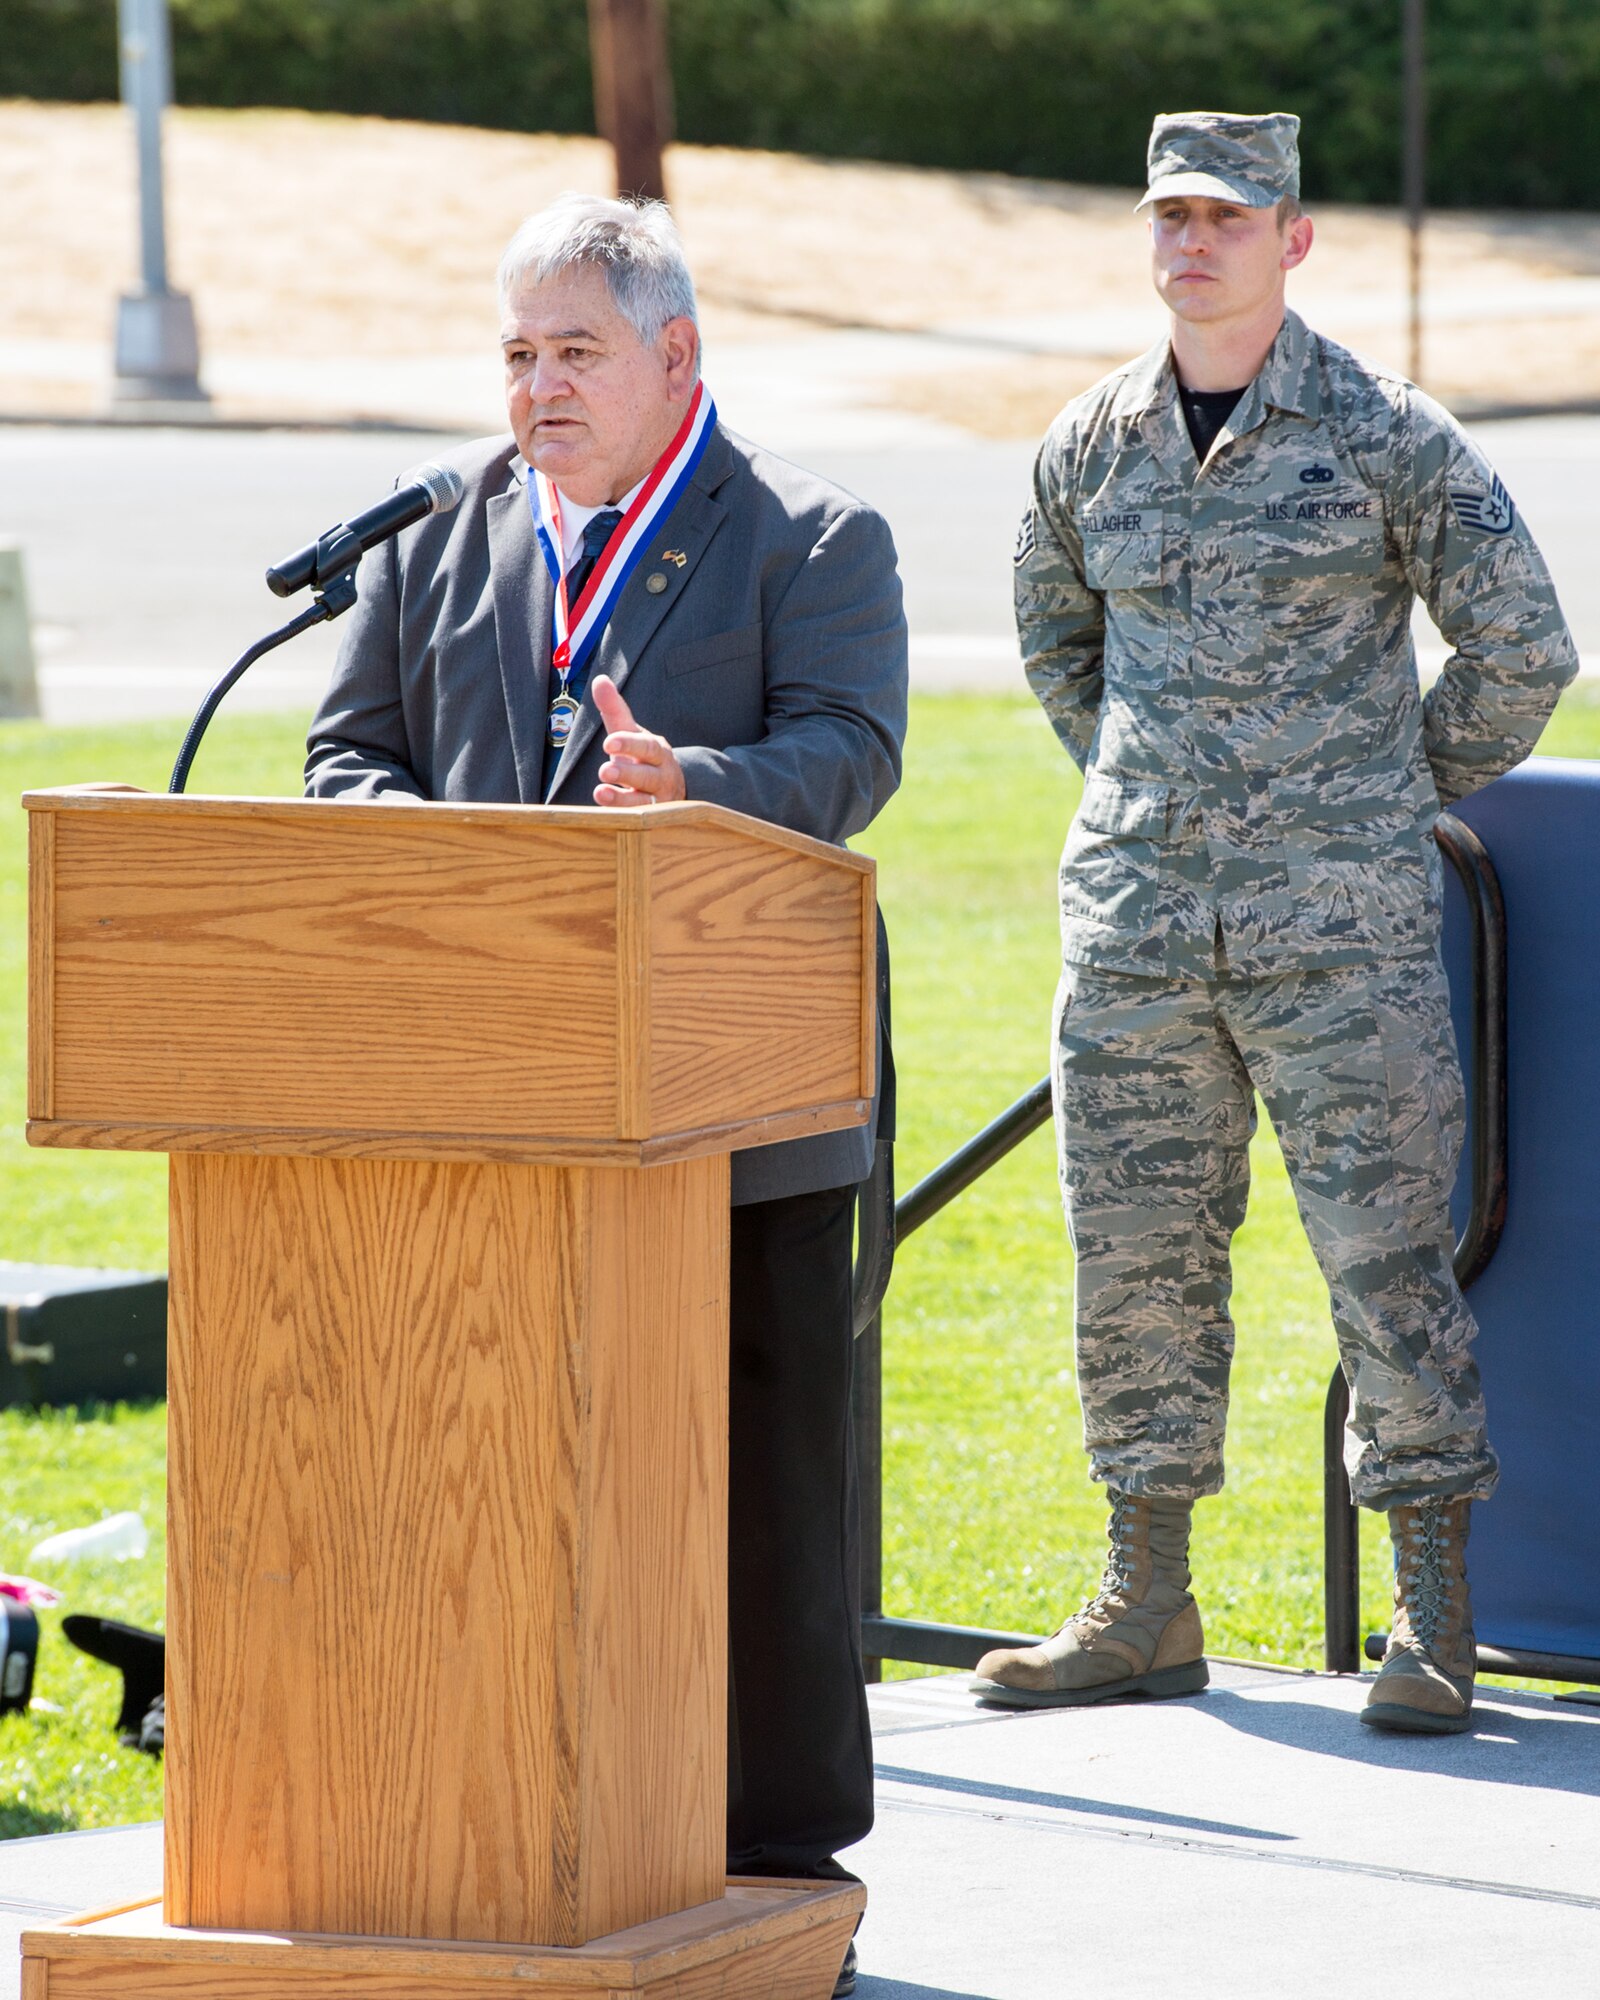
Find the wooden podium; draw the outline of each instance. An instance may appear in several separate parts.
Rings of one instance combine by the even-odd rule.
[[[824,2000],[865,1896],[854,1885],[725,1881],[728,1151],[865,1122],[873,1087],[874,877],[869,860],[717,808],[691,804],[627,811],[173,797],[91,788],[30,793],[29,1141],[170,1153],[169,1685],[164,1898],[24,1935],[23,2000],[536,1994],[547,2000],[642,1992],[684,2000]]]

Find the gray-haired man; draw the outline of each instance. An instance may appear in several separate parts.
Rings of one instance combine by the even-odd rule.
[[[1195,112],[1155,120],[1147,192],[1156,287],[1173,314],[1171,338],[1068,405],[1044,441],[1016,555],[1018,624],[1029,680],[1086,781],[1060,878],[1064,955],[1054,1076],[1063,1184],[1077,1259],[1076,1354],[1093,1474],[1111,1487],[1111,1559],[1096,1597],[1041,1647],[992,1653],[979,1664],[978,1692],[1009,1705],[1190,1692],[1206,1683],[1200,1616],[1188,1584],[1192,1501],[1221,1487],[1231,1341],[1229,1244],[1245,1210],[1255,1091],[1268,1104],[1331,1301],[1352,1404],[1346,1456],[1356,1499],[1387,1512],[1396,1549],[1396,1621],[1363,1721],[1423,1733],[1469,1727],[1475,1662],[1464,1558],[1470,1502],[1491,1495],[1497,1474],[1471,1349],[1475,1326],[1452,1275],[1448,1201],[1462,1138],[1461,1086],[1438,947],[1442,880],[1431,831],[1439,810],[1526,756],[1577,663],[1544,563],[1499,481],[1454,421],[1410,384],[1369,368],[1285,311],[1285,277],[1310,251],[1313,229],[1299,208],[1297,118]],[[1423,700],[1408,625],[1419,595],[1454,652]]]
[[[864,829],[897,786],[906,707],[906,633],[894,549],[883,519],[842,492],[721,430],[701,376],[693,287],[667,210],[570,195],[527,223],[509,246],[500,274],[510,434],[455,453],[467,492],[456,512],[429,518],[365,560],[359,601],[308,745],[307,788],[319,797],[404,797],[628,807],[686,797],[725,805],[833,842]],[[872,1825],[871,1753],[860,1658],[856,1495],[850,1409],[852,1202],[873,1154],[870,1128],[738,1153],[733,1160],[731,1327],[729,1870],[746,1874],[842,1875],[833,1855]]]

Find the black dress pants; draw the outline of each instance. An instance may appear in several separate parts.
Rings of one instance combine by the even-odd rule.
[[[873,1822],[872,1756],[860,1644],[859,1513],[850,1397],[853,1348],[851,1293],[853,1186],[734,1207],[731,1232],[729,1614],[730,1637],[728,1863],[730,1873],[843,1876],[832,1856],[865,1836]]]

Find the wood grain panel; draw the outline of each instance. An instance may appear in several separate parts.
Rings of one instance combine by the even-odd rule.
[[[595,1937],[721,1896],[724,1884],[726,1798],[727,1350],[729,1271],[728,1159],[725,1155],[650,1170],[596,1173],[589,1243],[594,1304],[591,1382],[594,1417],[585,1463],[585,1573],[583,1758],[584,1934]],[[654,1841],[641,1850],[632,1829],[641,1822],[655,1828]]]
[[[576,1942],[579,1399],[587,1220],[583,1176],[558,1169],[181,1156],[173,1159],[169,1594],[168,1913],[175,1921],[228,1927]]]
[[[196,1422],[215,1422],[207,1390],[214,1396],[214,1366],[207,1352],[227,1335],[213,1337],[207,1317],[214,1285],[198,1286],[197,1259],[212,1247],[196,1234],[215,1206],[216,1168],[174,1156],[168,1160],[168,1212],[167,1431],[165,1699],[172,1719],[198,1717],[209,1705],[204,1688],[191,1690],[195,1674],[205,1674],[209,1661],[197,1654],[188,1615],[195,1591],[209,1593],[208,1620],[230,1608],[234,1579],[219,1579],[201,1536],[206,1528],[229,1535],[230,1508],[208,1524],[203,1510],[212,1503],[213,1447],[208,1433],[195,1434]],[[201,1775],[209,1786],[211,1774],[204,1744],[190,1740],[163,1753],[163,1896],[157,1911],[174,1922],[188,1922],[195,1905],[191,1885],[192,1828],[191,1775],[199,1751]],[[205,1211],[197,1207],[202,1168],[212,1202]],[[206,1476],[193,1494],[185,1482],[195,1472]],[[248,1266],[239,1274],[248,1288],[258,1273]],[[104,1920],[112,1932],[121,1926],[109,1916]]]
[[[396,811],[378,822],[337,806],[235,816],[152,812],[150,800],[96,800],[34,820],[55,826],[54,1115],[64,1121],[450,1131],[612,1136],[616,1130],[615,840],[527,817],[467,822],[452,814]]]
[[[33,1119],[26,1128],[27,1143],[38,1146],[167,1152],[260,1153],[307,1157],[437,1161],[491,1161],[579,1166],[646,1165],[668,1144],[674,1148],[670,1157],[728,1148],[732,1141],[715,1134],[672,1135],[670,1141],[623,1141],[565,1137],[454,1132],[358,1130],[308,1127],[278,1127],[262,1123],[216,1126],[175,1123],[156,1124]]]
[[[49,1119],[55,1115],[54,1080],[55,836],[55,815],[35,813],[29,815],[28,989],[28,1113],[30,1119]]]
[[[94,783],[33,790],[23,793],[21,803],[28,812],[90,811],[145,818],[248,818],[319,817],[334,809],[348,822],[383,829],[405,818],[416,820],[448,818],[459,825],[528,824],[620,834],[625,828],[714,827],[774,846],[870,872],[870,859],[796,831],[709,803],[685,801],[621,812],[601,808],[386,799],[377,801],[150,793],[119,784]]]
[[[734,1885],[710,1904],[608,1937],[573,1951],[294,1935],[249,1935],[173,1929],[154,1921],[152,1908],[116,1921],[56,1926],[23,1934],[30,1960],[49,1972],[49,2000],[191,2000],[202,1994],[225,2000],[379,2000],[463,2000],[531,1991],[542,2000],[601,2000],[630,1993],[662,2000],[828,2000],[846,1944],[866,1902],[860,1885],[775,1882]]]
[[[487,1994],[504,1995],[512,1990],[507,1983],[469,1974],[446,1978],[422,1978],[379,1970],[366,1971],[327,1965],[310,1966],[296,1958],[293,1962],[271,1967],[219,1965],[205,1963],[80,1960],[57,1961],[52,1967],[46,2000],[300,2000],[460,2000]],[[540,2000],[608,2000],[608,1990],[565,1982],[536,1989]]]
[[[735,1965],[705,1965],[674,1974],[668,1972],[634,1989],[656,2000],[748,2000],[830,2000],[854,1924],[850,1919],[796,1938],[758,1942],[742,1954]]]
[[[178,1964],[133,1964],[78,1960],[56,1963],[49,1984],[23,1990],[22,2000],[300,2000],[472,2000],[527,1989],[523,1981],[513,1990],[508,1980],[472,1973],[441,1980],[406,1976],[402,1986],[389,1971],[360,1972],[328,1967],[257,1968]],[[590,1982],[542,1982],[532,1989],[543,2000],[609,2000],[610,1995],[637,1994],[644,2000],[830,2000],[848,1934],[841,1928],[836,1950],[832,1939],[758,1944],[736,1962],[648,1978],[624,1988],[601,1988]]]
[[[851,1099],[835,1104],[822,1104],[768,1117],[742,1119],[721,1127],[694,1128],[645,1142],[641,1150],[646,1165],[749,1146],[767,1144],[866,1123],[871,1111],[868,1100]]]
[[[652,844],[645,829],[631,829],[618,838],[616,893],[617,914],[618,1138],[643,1139],[651,1133],[651,1058],[649,1028],[652,1008],[649,905],[651,896]]]
[[[854,1099],[765,1117],[689,1129],[638,1142],[464,1133],[395,1133],[243,1126],[141,1125],[33,1120],[26,1127],[27,1143],[39,1146],[168,1152],[271,1153],[309,1157],[454,1161],[473,1160],[589,1166],[642,1166],[805,1136],[865,1122],[870,1107],[866,1101]]]
[[[682,804],[623,815],[581,809],[229,800],[70,790],[27,795],[35,841],[32,1142],[226,1151],[244,1145],[326,1156],[588,1160],[627,1158],[612,1148],[669,1141],[679,1157],[726,1129],[733,1143],[773,1143],[785,1128],[739,1138],[742,1122],[821,1113],[824,1130],[852,1121],[870,1061],[860,1007],[871,955],[862,936],[873,872],[867,859],[717,808]],[[857,1058],[847,1078],[838,1029],[842,1008],[854,1019]]]
[[[871,996],[871,1004],[861,1008],[859,1019],[860,1049],[860,1077],[858,1088],[859,1094],[870,1100],[875,1095],[878,1049],[877,994],[878,990],[876,870],[860,880],[863,979],[865,992]]]
[[[172,1158],[170,1396],[167,1915],[179,1924],[572,1945],[719,1894],[725,1819],[727,1156],[639,1171],[178,1155]]]
[[[652,879],[652,1105],[657,1128],[713,1124],[860,1096],[861,1011],[864,1001],[860,867],[830,864],[758,841],[732,845],[716,829],[679,826],[656,836]]]

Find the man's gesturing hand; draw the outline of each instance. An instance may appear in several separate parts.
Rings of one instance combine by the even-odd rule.
[[[685,799],[686,791],[684,773],[667,739],[641,728],[609,676],[600,675],[592,682],[595,703],[607,732],[603,745],[609,760],[600,767],[601,783],[593,790],[595,803],[604,807],[634,807]]]

